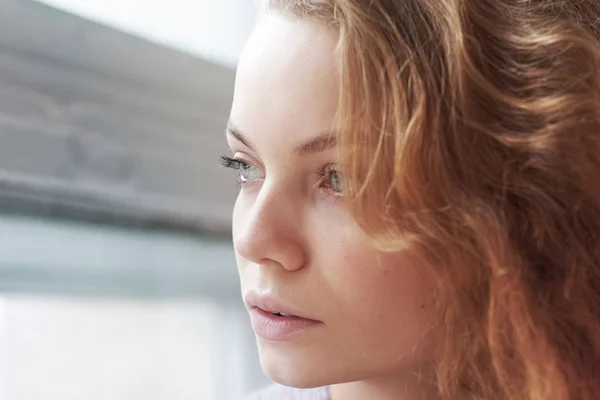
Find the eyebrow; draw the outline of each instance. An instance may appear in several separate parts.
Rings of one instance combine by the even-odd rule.
[[[305,156],[322,152],[334,148],[337,144],[337,137],[335,132],[325,132],[296,147],[293,151],[296,154],[300,156]],[[249,140],[244,135],[240,130],[236,128],[231,121],[229,121],[225,131],[227,135],[230,135],[250,149],[255,151],[255,148]]]
[[[226,135],[230,135],[243,144],[247,147],[254,151],[255,151],[254,147],[237,128],[233,125],[231,121],[228,121],[225,131]]]

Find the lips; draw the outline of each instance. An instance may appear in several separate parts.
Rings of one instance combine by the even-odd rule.
[[[260,295],[255,292],[250,292],[244,297],[244,301],[248,309],[257,308],[267,313],[269,313],[279,317],[288,318],[300,318],[314,321],[318,321],[318,320],[308,315],[304,312],[292,306],[285,303],[274,296],[266,295]]]
[[[277,312],[272,314],[275,314],[273,315],[284,317],[297,317],[297,316],[290,314],[289,314],[282,312]]]
[[[324,324],[305,313],[291,306],[284,303],[275,297],[258,295],[257,293],[251,292],[246,295],[244,300],[248,308],[253,329],[258,337],[268,340],[282,342],[294,339],[297,335],[311,331],[316,328]]]

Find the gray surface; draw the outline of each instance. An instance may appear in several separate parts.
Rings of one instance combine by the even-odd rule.
[[[0,0],[0,208],[129,224],[152,225],[219,235],[228,235],[231,209],[236,190],[233,177],[218,166],[218,156],[227,149],[222,132],[229,112],[234,72],[184,54],[158,46],[29,0]]]
[[[241,299],[234,254],[230,243],[184,235],[109,227],[0,214],[0,292],[4,294],[11,293],[76,295],[81,296],[116,296],[149,298],[164,297],[198,297],[214,299],[224,303],[234,302],[239,306]]]

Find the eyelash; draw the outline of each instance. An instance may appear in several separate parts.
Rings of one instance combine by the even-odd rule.
[[[339,180],[339,175],[338,171],[334,168],[333,164],[329,164],[317,170],[316,172],[319,177],[326,182],[331,178],[329,174],[337,174]],[[333,189],[329,183],[328,182],[326,187]],[[341,196],[341,193],[336,192],[334,191],[337,196]]]
[[[236,159],[224,155],[220,157],[220,162],[224,167],[233,169],[239,171],[245,167],[251,167],[251,165],[243,161]],[[331,173],[337,173],[337,169],[333,168],[332,164],[330,164],[318,169],[316,172],[317,176],[321,179],[322,182],[327,182],[328,175]],[[238,185],[242,187],[252,181],[244,181],[239,174],[237,180]],[[343,195],[334,191],[333,197],[337,200],[342,200]],[[331,189],[331,186],[328,182],[324,187]]]
[[[220,162],[224,167],[233,169],[238,170],[243,166],[241,165],[247,165],[247,163],[232,158],[224,155],[220,157]]]
[[[220,162],[224,167],[236,170],[239,172],[243,167],[247,167],[250,165],[247,163],[224,155],[220,157]],[[237,174],[237,182],[240,187],[242,187],[249,182],[241,179],[241,174]]]

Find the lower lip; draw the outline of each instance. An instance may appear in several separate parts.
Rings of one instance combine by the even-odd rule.
[[[322,324],[322,322],[298,317],[286,317],[278,316],[254,306],[250,311],[251,322],[254,330],[257,335],[267,340],[280,341],[286,340],[292,335],[314,328]]]

